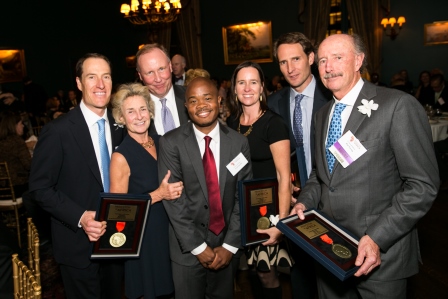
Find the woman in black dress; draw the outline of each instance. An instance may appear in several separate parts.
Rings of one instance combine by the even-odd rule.
[[[289,215],[291,196],[290,149],[289,133],[287,126],[279,115],[268,109],[266,102],[264,75],[259,65],[247,60],[236,67],[231,79],[232,100],[235,106],[234,111],[228,119],[228,125],[247,137],[249,142],[253,172],[253,178],[263,178],[276,177],[278,181],[279,215],[280,219]],[[290,267],[292,262],[286,248],[286,242],[278,242],[281,238],[281,232],[273,226],[266,230],[257,229],[257,233],[267,233],[271,238],[262,244],[248,247],[246,251],[248,262],[253,271],[257,273],[263,288],[256,287],[256,279],[253,284],[255,298],[281,298],[281,287],[278,277],[277,266]]]
[[[179,198],[183,188],[182,182],[168,184],[169,170],[159,186],[157,163],[157,149],[159,136],[148,136],[148,129],[154,113],[154,104],[146,87],[138,83],[121,85],[112,99],[113,115],[117,124],[126,126],[128,134],[120,145],[112,155],[110,167],[110,192],[117,193],[150,194],[151,200],[151,209],[147,221],[141,249],[140,258],[125,261],[125,291],[127,298],[162,298],[173,293],[174,289],[172,277],[168,238],[168,218],[161,200],[167,200]]]

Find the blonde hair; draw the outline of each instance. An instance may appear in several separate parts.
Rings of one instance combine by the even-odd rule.
[[[209,79],[210,79],[210,75],[209,72],[204,69],[200,69],[198,68],[196,69],[189,69],[185,74],[185,80],[184,85],[187,86],[194,78],[199,77],[203,77]]]
[[[147,108],[150,113],[150,117],[153,118],[155,109],[155,105],[147,88],[147,87],[139,83],[126,83],[128,84],[123,84],[119,86],[117,92],[113,95],[112,102],[112,113],[116,123],[120,125],[124,125],[124,122],[120,120],[123,116],[122,109],[123,102],[128,98],[134,96],[140,96],[145,100]]]

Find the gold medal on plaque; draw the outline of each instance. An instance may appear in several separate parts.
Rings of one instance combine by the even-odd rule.
[[[334,244],[333,240],[326,234],[320,236],[321,240],[326,243],[332,245],[332,249],[333,253],[339,257],[346,259],[351,258],[352,256],[352,254],[350,250],[346,247],[340,244]]]
[[[120,247],[124,245],[126,241],[126,236],[122,233],[120,232],[125,228],[126,222],[117,222],[116,225],[117,233],[115,233],[111,236],[109,241],[111,246],[116,247]]]
[[[114,233],[110,238],[110,242],[111,246],[116,247],[120,247],[124,245],[126,241],[126,237],[123,233],[117,232],[119,233]]]
[[[260,229],[268,229],[270,226],[270,220],[266,217],[265,216],[267,213],[267,206],[265,205],[260,207],[259,208],[259,212],[262,217],[258,219],[257,224],[257,228]]]
[[[258,219],[257,224],[257,228],[260,229],[268,229],[270,226],[270,220],[266,217],[262,217]]]

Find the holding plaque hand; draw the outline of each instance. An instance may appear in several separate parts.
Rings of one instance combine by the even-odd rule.
[[[270,239],[261,244],[265,246],[266,246],[278,244],[282,239],[282,233],[274,226],[267,229],[257,229],[256,232],[262,234],[268,234]]]
[[[93,242],[98,240],[105,232],[106,228],[106,223],[105,221],[99,222],[94,220],[96,212],[94,211],[86,211],[82,216],[80,221],[81,227],[82,227],[89,238],[89,240]]]

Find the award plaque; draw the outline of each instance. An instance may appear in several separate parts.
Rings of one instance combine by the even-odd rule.
[[[100,221],[107,221],[107,226],[106,231],[100,239],[93,244],[92,259],[109,258],[120,258],[139,257],[141,245],[143,238],[146,223],[151,203],[150,195],[121,194],[111,193],[101,193],[99,207],[97,211],[95,220]]]
[[[276,178],[267,178],[265,179],[259,179],[239,181],[240,222],[241,224],[242,246],[244,246],[261,243],[269,239],[268,234],[260,234],[255,231],[258,229],[266,229],[272,226],[269,218],[270,214],[275,216],[279,214],[278,201],[278,183]]]
[[[313,209],[309,209],[304,214],[306,219],[300,220],[297,215],[290,216],[279,221],[276,227],[286,235],[290,239],[336,276],[342,281],[350,277],[356,272],[359,267],[355,266],[355,262],[357,255],[358,239],[324,215],[323,213]]]

